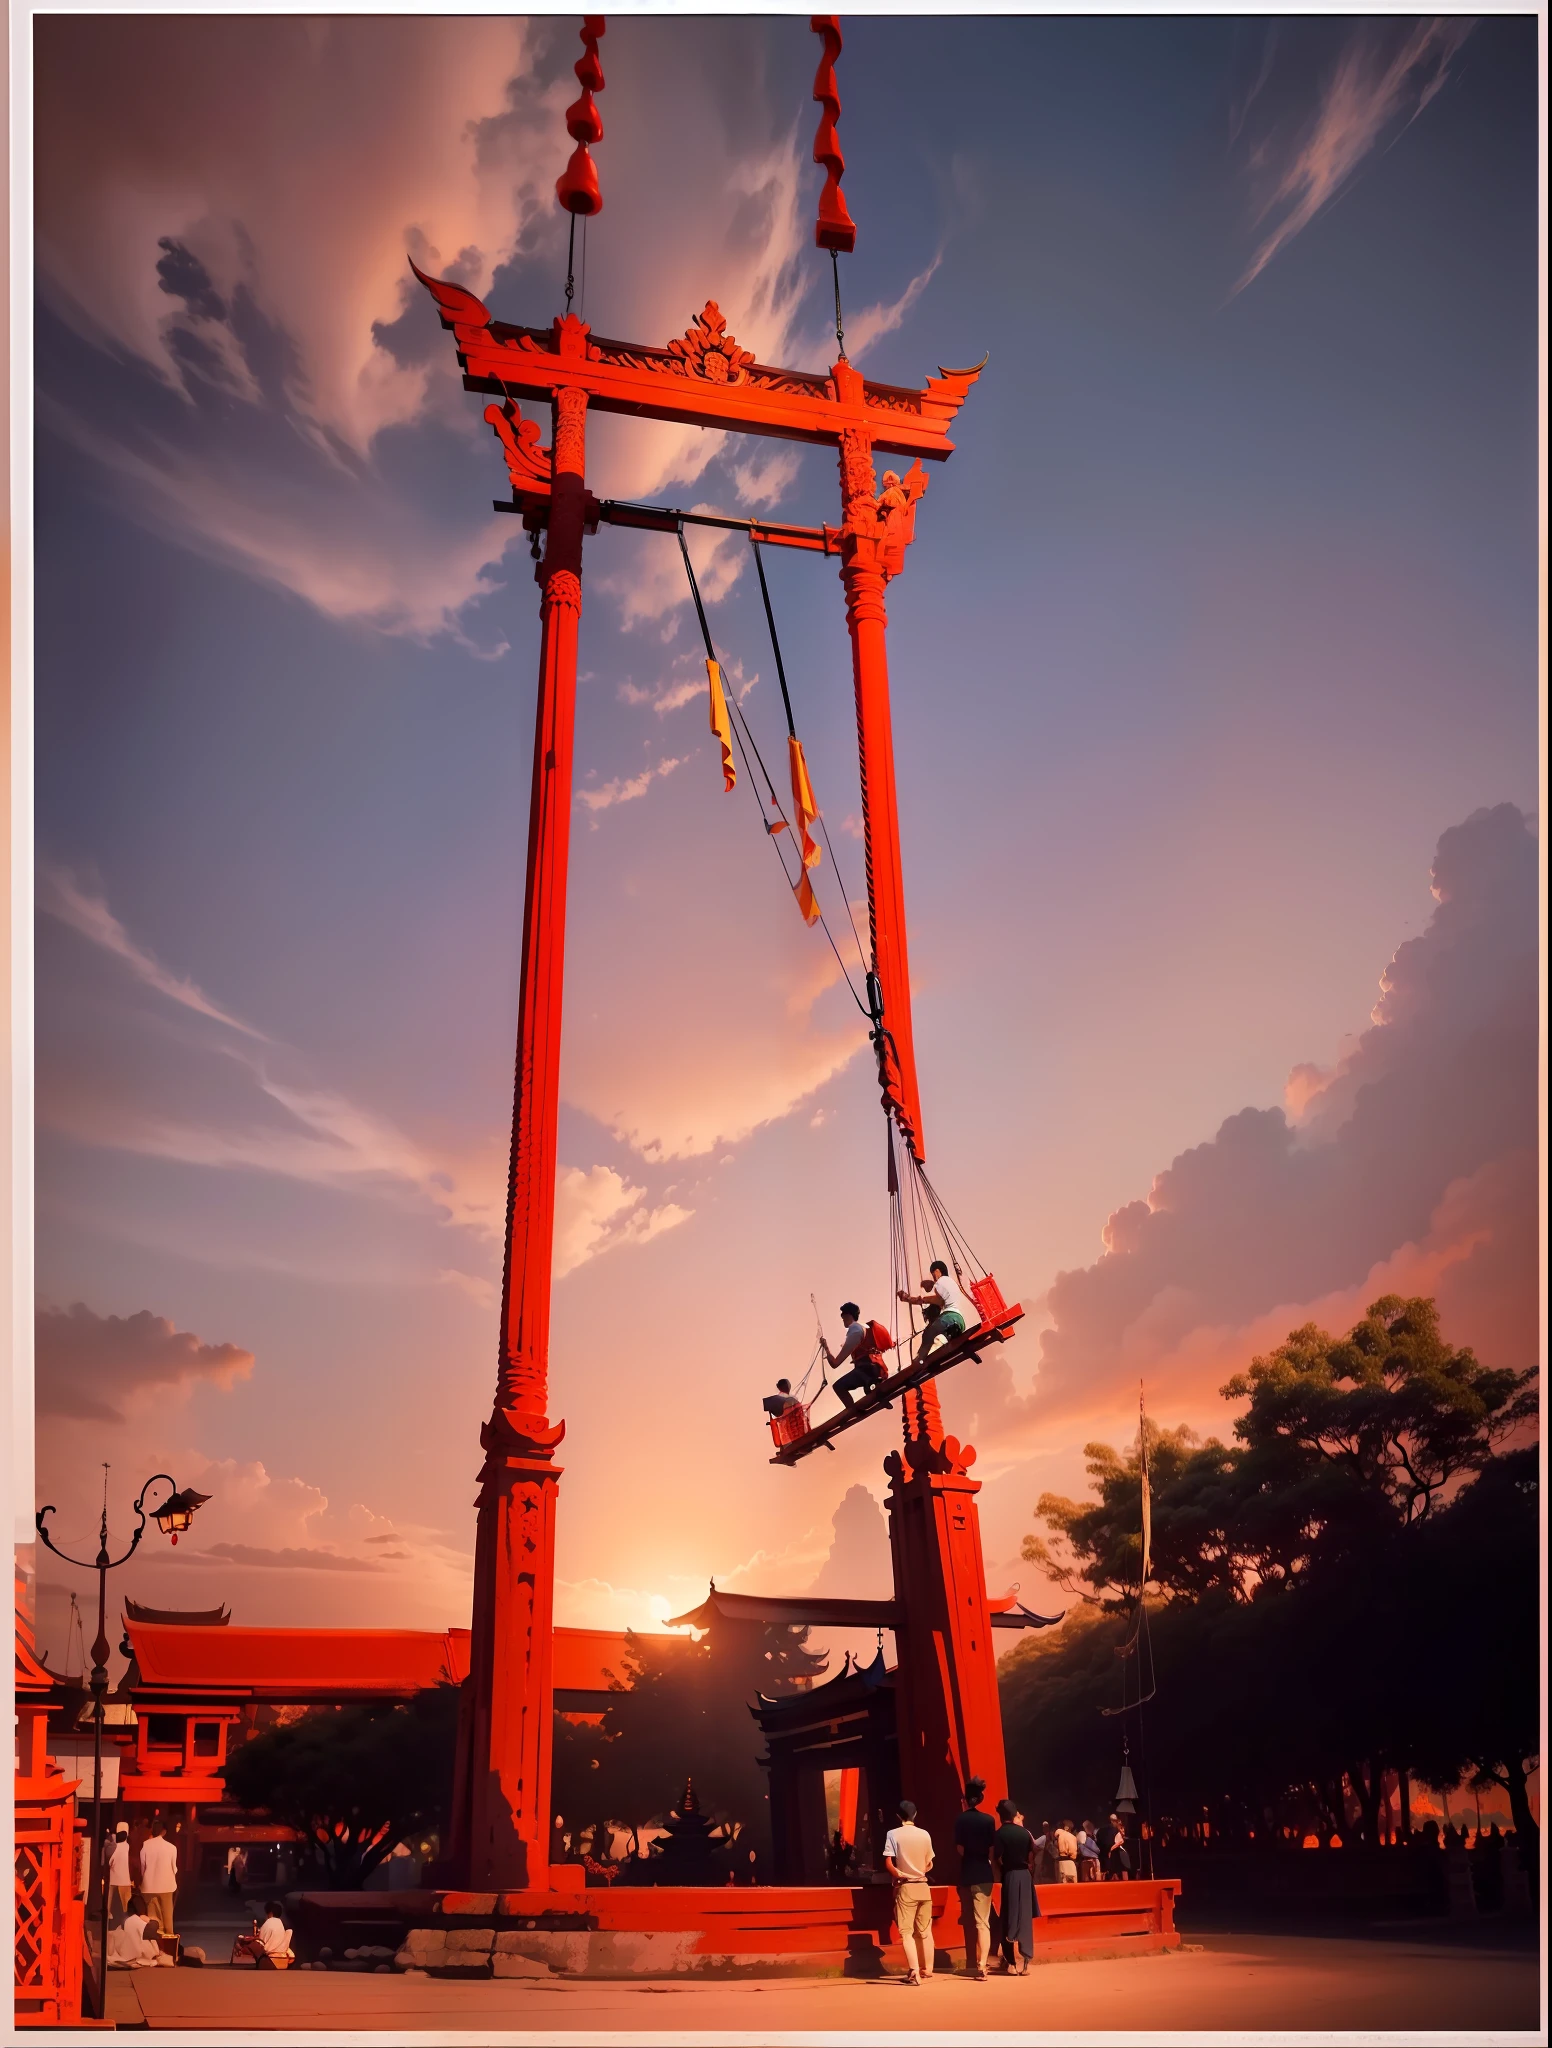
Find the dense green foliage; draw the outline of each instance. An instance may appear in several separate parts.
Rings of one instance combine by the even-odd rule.
[[[1243,1403],[1231,1446],[1181,1430],[1147,1432],[1153,1535],[1146,1618],[1158,1692],[1147,1708],[1142,1770],[1156,1821],[1264,1837],[1284,1829],[1377,1840],[1384,1771],[1393,1770],[1451,1787],[1467,1774],[1505,1787],[1522,1837],[1534,1828],[1524,1786],[1538,1744],[1538,1463],[1535,1449],[1502,1449],[1536,1414],[1531,1374],[1488,1370],[1442,1341],[1433,1302],[1386,1297],[1342,1340],[1307,1325],[1222,1390]],[[1033,1807],[1091,1808],[1107,1798],[1118,1766],[1120,1722],[1100,1714],[1123,1702],[1122,1644],[1131,1637],[1140,1563],[1141,1458],[1096,1443],[1086,1450],[1095,1499],[1084,1505],[1046,1494],[1036,1510],[1050,1535],[1028,1539],[1024,1550],[1080,1598],[1059,1634],[1029,1641],[1003,1666],[1004,1716],[1013,1783]]]
[[[400,1706],[324,1710],[262,1732],[231,1755],[225,1774],[230,1796],[243,1807],[262,1811],[299,1830],[330,1887],[358,1887],[402,1838],[447,1825],[459,1697],[458,1687],[442,1686]]]

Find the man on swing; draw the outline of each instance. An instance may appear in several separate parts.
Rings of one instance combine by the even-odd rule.
[[[887,1376],[887,1368],[881,1355],[875,1325],[861,1322],[859,1306],[853,1301],[841,1304],[840,1314],[847,1332],[839,1351],[832,1353],[821,1332],[820,1343],[831,1371],[850,1362],[852,1368],[832,1382],[834,1391],[848,1410],[857,1405],[852,1398],[853,1389],[864,1398]]]
[[[947,1264],[940,1259],[931,1262],[927,1292],[914,1296],[904,1289],[898,1290],[900,1302],[924,1307],[933,1311],[926,1323],[916,1355],[916,1362],[922,1362],[939,1341],[951,1342],[980,1321],[955,1280],[951,1278]]]

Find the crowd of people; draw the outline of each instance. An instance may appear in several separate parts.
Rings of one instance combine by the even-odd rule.
[[[1133,1874],[1133,1859],[1123,1818],[1112,1812],[1103,1824],[1044,1821],[1036,1835],[1011,1799],[999,1800],[995,1817],[984,1811],[985,1781],[972,1776],[964,1789],[964,1807],[953,1832],[960,1865],[956,1873],[967,1970],[976,1981],[986,1979],[995,1946],[1003,1973],[1023,1975],[1034,1957],[1033,1920],[1038,1913],[1037,1884],[1127,1879]],[[885,1843],[885,1866],[894,1887],[894,1908],[910,1985],[920,1984],[934,1975],[931,1874],[936,1858],[930,1834],[916,1823],[916,1804],[903,1799]]]

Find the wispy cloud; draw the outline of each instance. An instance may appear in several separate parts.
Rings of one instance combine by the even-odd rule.
[[[662,717],[705,695],[708,686],[703,657],[698,654],[675,657],[670,681],[654,686],[642,686],[628,680],[617,689],[618,700],[633,707],[650,706],[658,716]],[[724,685],[731,688],[738,702],[742,704],[759,680],[759,670],[747,673],[740,658],[720,662]]]
[[[616,778],[593,789],[584,788],[577,791],[577,801],[593,813],[643,797],[654,781],[665,778],[679,767],[687,757],[665,757],[653,765],[630,778]]]
[[[253,1039],[265,1040],[266,1034],[215,1004],[194,982],[167,969],[131,937],[100,895],[83,888],[68,870],[40,862],[38,873],[38,908],[66,924],[94,944],[120,959],[137,979],[183,1007]]]
[[[192,1559],[206,1558],[236,1565],[288,1571],[299,1569],[314,1569],[355,1572],[376,1572],[385,1568],[378,1560],[349,1556],[323,1547],[291,1546],[274,1548],[222,1541],[192,1555]]]
[[[898,330],[927,287],[942,262],[943,252],[940,248],[925,269],[912,278],[900,295],[892,301],[877,302],[851,317],[845,327],[848,356],[859,359],[874,343],[885,335]]]
[[[1468,18],[1433,18],[1409,24],[1399,42],[1388,25],[1364,24],[1355,30],[1324,87],[1317,110],[1298,149],[1280,172],[1257,220],[1271,224],[1234,291],[1239,293],[1342,191],[1362,163],[1383,140],[1415,119],[1446,83],[1453,60],[1475,24]]]
[[[587,1169],[561,1167],[557,1179],[554,1273],[558,1280],[606,1250],[625,1243],[642,1244],[688,1220],[694,1212],[670,1201],[654,1208],[646,1202],[645,1190],[629,1183],[612,1168],[600,1165]]]

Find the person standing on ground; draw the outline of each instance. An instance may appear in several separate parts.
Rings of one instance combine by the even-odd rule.
[[[1036,1908],[1031,1867],[1035,1844],[1027,1828],[1020,1824],[1013,1801],[1004,1799],[997,1806],[1001,1823],[993,1836],[993,1856],[1001,1884],[1000,1933],[1004,1970],[1020,1976],[1026,1972],[1033,1953],[1032,1921]]]
[[[1124,1826],[1118,1825],[1106,1859],[1107,1876],[1112,1880],[1130,1878],[1132,1866]]]
[[[174,1912],[177,1884],[177,1850],[166,1835],[164,1822],[159,1817],[151,1823],[151,1834],[142,1845],[140,1859],[141,1890],[151,1917],[161,1934],[171,1936],[174,1931]]]
[[[931,1889],[927,1878],[934,1862],[933,1846],[927,1831],[915,1825],[916,1805],[906,1798],[897,1807],[898,1825],[887,1833],[884,1850],[885,1867],[893,1881],[895,1916],[907,1967],[907,1983],[917,1985],[932,1978],[934,1965]]]
[[[1085,1820],[1078,1835],[1078,1877],[1080,1882],[1098,1881],[1102,1874],[1102,1857],[1092,1822]]]
[[[110,1898],[110,1911],[115,1925],[122,1923],[128,1911],[132,1890],[130,1859],[129,1826],[127,1822],[119,1822],[110,1852],[107,1876]]]
[[[990,1852],[998,1827],[992,1816],[980,1810],[986,1788],[984,1779],[976,1775],[967,1780],[964,1789],[965,1810],[957,1819],[953,1838],[960,1853],[959,1895],[966,1968],[978,1982],[985,1979],[991,1944],[991,1915],[994,1879]]]
[[[1076,1883],[1078,1844],[1071,1822],[1064,1820],[1055,1832],[1054,1843],[1057,1881],[1061,1883]]]

